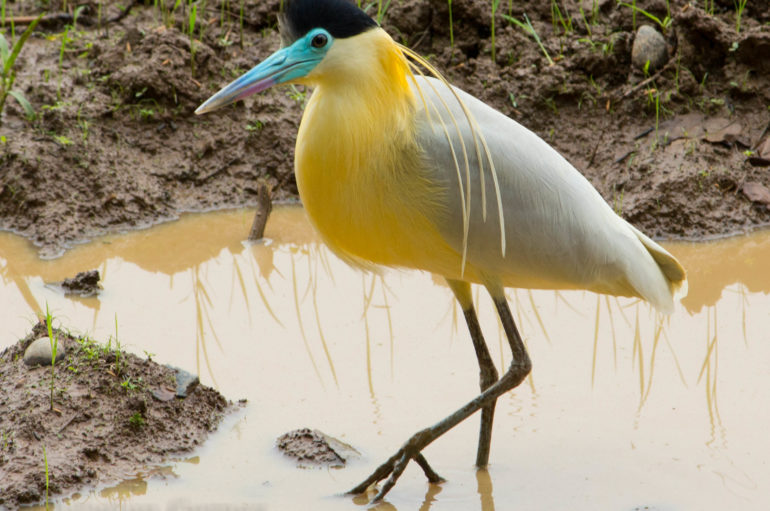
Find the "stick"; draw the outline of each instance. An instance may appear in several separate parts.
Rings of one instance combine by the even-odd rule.
[[[263,238],[266,223],[272,208],[271,196],[270,191],[265,183],[261,182],[258,186],[257,193],[257,209],[249,235],[247,239],[250,241],[256,241]]]

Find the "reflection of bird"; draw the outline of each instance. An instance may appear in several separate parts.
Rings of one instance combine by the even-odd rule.
[[[524,381],[532,366],[505,299],[504,287],[579,288],[618,295],[642,297],[664,311],[671,311],[676,290],[685,291],[685,271],[672,255],[616,215],[580,173],[535,134],[474,98],[448,85],[426,62],[396,42],[367,15],[348,0],[287,0],[280,22],[285,46],[205,102],[195,113],[206,113],[282,82],[316,87],[305,109],[296,144],[295,165],[298,188],[307,213],[327,244],[341,257],[358,266],[371,267],[372,263],[422,269],[444,276],[463,308],[479,363],[482,394],[439,423],[418,432],[353,492],[364,492],[371,484],[389,477],[375,499],[388,492],[411,459],[419,463],[431,481],[441,480],[419,452],[434,440],[479,409],[483,409],[476,465],[487,465],[495,399]],[[481,334],[471,298],[470,283],[482,283],[492,296],[513,353],[512,364],[500,380]],[[417,67],[407,56],[423,64],[436,78],[413,74]]]

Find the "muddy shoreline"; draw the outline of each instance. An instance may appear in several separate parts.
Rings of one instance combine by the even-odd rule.
[[[3,490],[0,494],[0,509],[14,509],[23,504],[34,504],[68,495],[86,488],[103,486],[121,481],[140,471],[151,471],[160,464],[185,455],[201,444],[225,416],[238,408],[214,390],[199,384],[196,377],[122,351],[117,337],[106,343],[98,343],[86,336],[76,336],[61,328],[52,328],[59,355],[55,364],[29,365],[25,353],[34,341],[45,337],[44,344],[48,342],[47,323],[41,322],[34,326],[29,335],[0,353],[0,405],[3,411],[0,421],[0,476]]]
[[[770,70],[764,55],[770,50],[770,2],[750,2],[742,14],[740,33],[737,29],[733,4],[718,1],[713,13],[681,1],[641,1],[637,6],[662,20],[670,15],[671,23],[664,29],[627,7],[605,0],[592,4],[589,17],[570,1],[563,4],[557,19],[548,3],[513,2],[496,13],[495,58],[493,62],[489,6],[479,0],[454,1],[451,37],[447,2],[435,0],[392,1],[381,23],[397,39],[429,57],[450,80],[538,133],[578,167],[622,216],[655,238],[705,239],[740,233],[770,224],[770,212],[761,195],[770,189],[768,128],[770,96]],[[1,116],[0,227],[31,239],[44,257],[56,256],[69,246],[104,234],[140,228],[175,219],[179,213],[255,205],[259,186],[266,183],[276,200],[298,199],[292,170],[294,140],[308,90],[277,88],[214,116],[194,117],[194,108],[225,83],[263,58],[280,45],[275,24],[278,0],[245,5],[242,13],[224,9],[218,2],[208,6],[204,23],[189,37],[183,12],[165,13],[139,1],[117,22],[98,21],[98,2],[86,3],[75,27],[56,21],[40,28],[24,47],[15,87],[38,112],[35,121],[26,120],[22,108],[10,98]],[[666,38],[666,66],[648,75],[631,65],[631,52],[636,28],[647,22]],[[527,13],[545,49],[503,16],[521,20]],[[15,15],[38,13],[32,1],[11,4]],[[104,6],[103,20],[119,17],[115,6]]]

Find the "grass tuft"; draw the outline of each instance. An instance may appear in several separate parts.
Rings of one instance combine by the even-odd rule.
[[[525,22],[519,20],[503,13],[503,18],[519,27],[528,35],[534,38],[547,60],[550,66],[554,65],[554,63],[543,44],[539,36],[532,25],[528,17],[525,12],[524,16]]]
[[[0,32],[0,115],[2,112],[7,96],[10,95],[22,106],[28,119],[35,119],[35,112],[31,105],[21,93],[16,91],[12,91],[16,76],[14,65],[21,50],[44,14],[40,14],[36,19],[31,22],[27,28],[15,42],[11,48],[8,42],[4,35]]]

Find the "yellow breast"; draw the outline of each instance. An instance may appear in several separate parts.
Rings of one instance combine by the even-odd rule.
[[[370,263],[417,268],[446,275],[459,273],[461,256],[447,245],[435,226],[435,221],[445,207],[445,191],[439,184],[430,182],[422,170],[420,151],[414,138],[414,100],[406,80],[408,70],[403,56],[388,35],[379,28],[347,40],[337,40],[325,59],[307,78],[316,88],[304,112],[297,140],[295,158],[296,178],[302,201],[311,220],[332,250],[350,262],[365,266]]]

